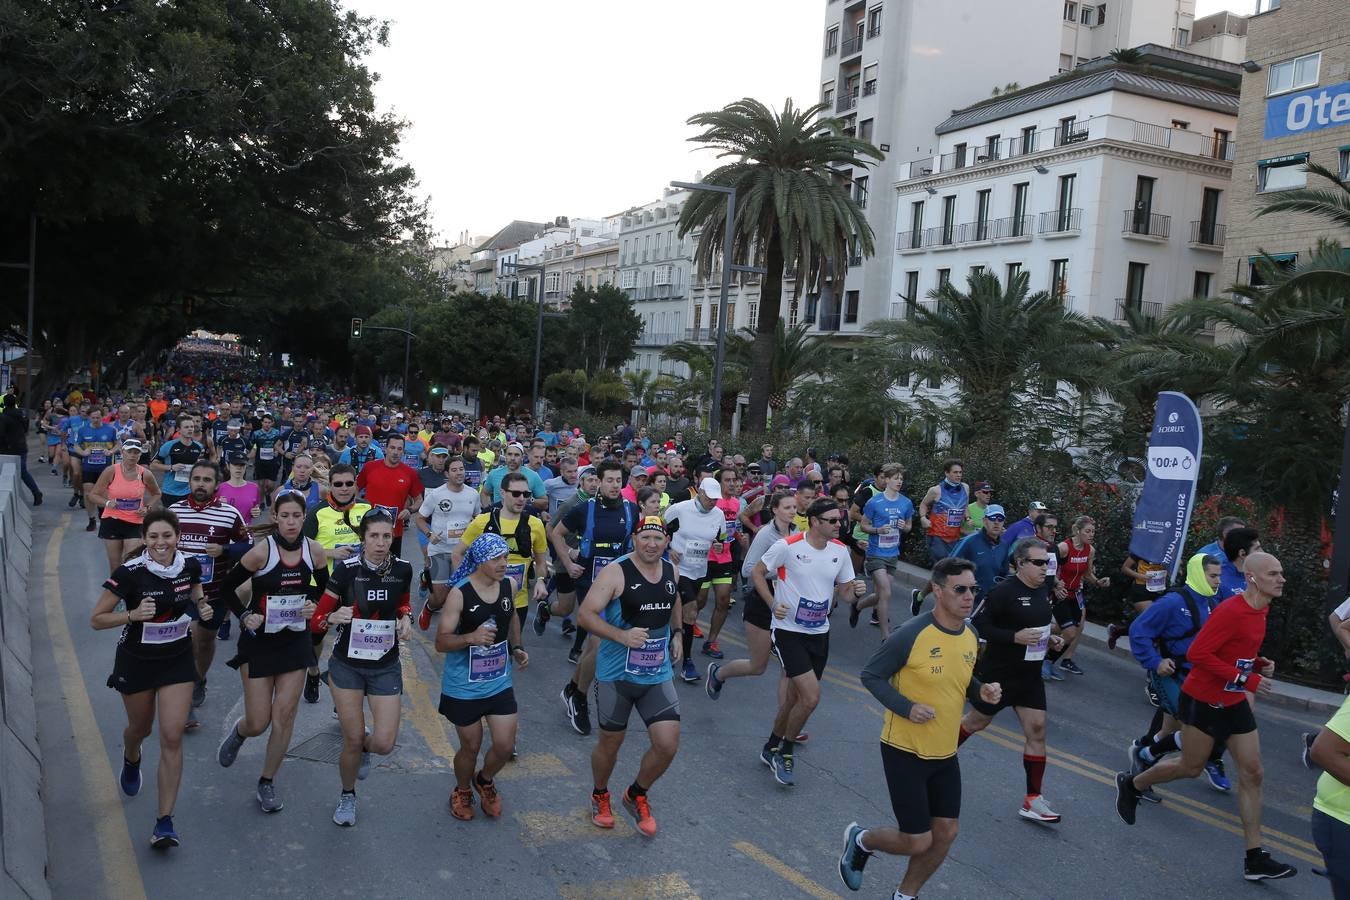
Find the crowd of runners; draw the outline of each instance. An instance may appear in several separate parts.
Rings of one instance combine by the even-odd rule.
[[[989,481],[968,482],[961,460],[948,461],[941,482],[906,493],[904,465],[891,461],[859,474],[841,454],[818,460],[812,448],[785,460],[769,445],[754,459],[623,424],[604,436],[522,419],[432,414],[270,378],[219,345],[179,349],[162,376],[106,403],[77,393],[49,401],[39,418],[46,464],[71,491],[67,503],[105,546],[108,574],[94,608],[92,627],[120,631],[108,686],[122,693],[127,715],[120,783],[128,797],[141,790],[142,743],[158,730],[158,808],[151,843],[160,848],[179,844],[172,817],[183,764],[182,740],[207,698],[217,644],[233,640],[227,663],[243,681],[243,712],[218,747],[218,763],[228,768],[250,738],[267,741],[255,797],[264,814],[284,808],[280,770],[300,702],[319,703],[325,686],[343,737],[333,822],[346,827],[357,822],[357,785],[397,742],[403,684],[399,648],[420,628],[445,656],[439,710],[458,732],[449,815],[500,817],[505,802],[494,778],[513,757],[519,713],[514,676],[530,664],[525,639],[559,628],[575,669],[558,691],[565,720],[579,736],[599,730],[592,755],[591,821],[600,829],[616,825],[610,783],[634,712],[650,739],[639,762],[623,767],[618,803],[645,837],[659,831],[650,794],[679,751],[682,681],[724,705],[740,680],[778,667],[777,706],[757,755],[780,786],[797,782],[794,755],[821,700],[832,626],[871,624],[878,643],[860,678],[884,709],[880,754],[896,822],[846,828],[839,875],[855,891],[874,852],[909,857],[896,900],[916,897],[957,838],[961,794],[960,745],[1010,707],[1023,732],[1024,790],[1008,792],[1021,817],[1050,826],[1062,820],[1046,794],[1047,701],[1056,681],[1088,674],[1073,654],[1086,624],[1084,591],[1128,578],[1133,619],[1111,633],[1128,639],[1154,712],[1117,781],[1116,813],[1130,825],[1157,783],[1195,776],[1228,793],[1225,754],[1235,765],[1248,881],[1296,874],[1261,847],[1261,760],[1252,697],[1270,689],[1275,663],[1259,656],[1269,605],[1280,601],[1284,574],[1249,523],[1229,518],[1178,573],[1131,556],[1114,573],[1095,553],[1096,522],[1040,502],[1007,511]],[[1308,759],[1323,767],[1313,829],[1339,896],[1350,896],[1350,863],[1342,851],[1350,823],[1350,712],[1308,740]],[[892,582],[906,545],[921,541],[932,574],[900,610]],[[719,637],[739,605],[748,656],[727,660]],[[535,685],[522,703],[545,703]]]

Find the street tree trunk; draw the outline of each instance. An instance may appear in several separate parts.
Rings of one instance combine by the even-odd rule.
[[[772,385],[772,369],[783,288],[784,259],[776,230],[762,238],[765,247],[764,262],[766,274],[762,276],[758,322],[754,341],[752,346],[748,409],[741,425],[742,431],[760,432],[766,429],[767,411]]]

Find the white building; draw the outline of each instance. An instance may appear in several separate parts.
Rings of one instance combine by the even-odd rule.
[[[643,320],[644,329],[633,358],[624,366],[629,371],[646,370],[652,373],[685,374],[682,367],[661,358],[663,348],[688,337],[685,329],[690,328],[689,293],[693,270],[692,252],[696,242],[692,235],[681,238],[677,235],[679,219],[688,191],[666,188],[659,200],[628,210],[619,216],[619,285],[633,301],[634,309]]]
[[[1005,282],[1020,271],[1029,274],[1030,289],[1057,292],[1071,309],[1086,315],[1120,320],[1127,304],[1154,316],[1180,298],[1211,295],[1232,280],[1222,267],[1241,67],[1156,45],[1145,45],[1138,64],[1123,65],[1104,57],[1046,82],[956,111],[936,128],[935,152],[901,167],[893,193],[896,199],[895,244],[888,316],[904,317],[944,281],[953,280],[962,290],[972,270],[991,270]]]
[[[1118,47],[1130,47],[1152,42],[1166,46],[1185,46],[1193,26],[1194,0],[1109,0],[1083,3],[1059,0],[826,0],[820,95],[853,132],[877,145],[886,156],[875,168],[853,172],[855,198],[864,203],[878,246],[874,258],[852,257],[842,288],[821,297],[817,323],[824,331],[857,332],[868,322],[889,314],[892,259],[886,245],[897,216],[895,193],[889,189],[909,161],[939,153],[934,124],[947,120],[952,110],[978,102],[1010,84],[1032,85]]]

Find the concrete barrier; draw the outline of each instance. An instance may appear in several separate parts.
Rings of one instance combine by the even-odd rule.
[[[41,791],[43,776],[32,687],[32,667],[28,580],[33,537],[32,511],[21,483],[17,456],[0,456],[0,864],[0,897],[33,900],[50,900],[50,892],[46,880],[47,855],[45,818]]]

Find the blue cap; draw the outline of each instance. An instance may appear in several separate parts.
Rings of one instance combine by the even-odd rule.
[[[1004,509],[1001,505],[995,504],[990,504],[985,511],[984,518],[999,518],[1006,519],[1006,514]]]

